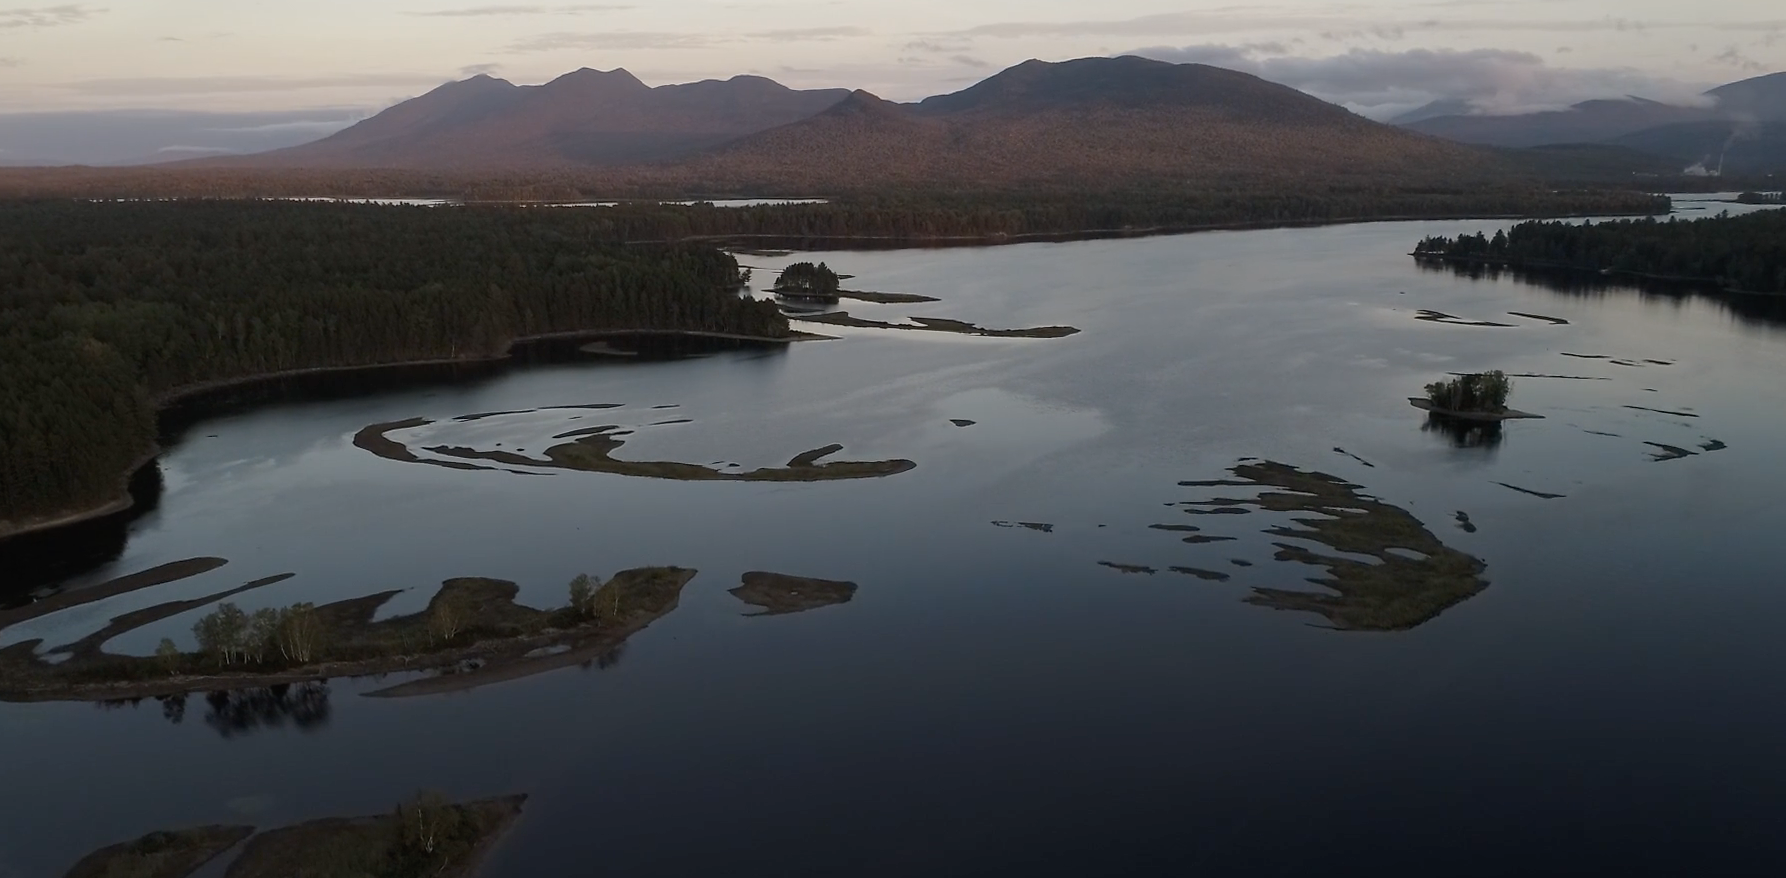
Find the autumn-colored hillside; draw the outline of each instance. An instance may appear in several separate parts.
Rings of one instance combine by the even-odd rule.
[[[200,168],[332,168],[336,169],[477,170],[560,167],[603,167],[669,159],[812,116],[847,96],[846,90],[797,91],[761,77],[741,76],[729,80],[649,87],[624,70],[605,72],[583,69],[538,86],[518,86],[485,75],[450,83],[317,142],[263,154],[197,160],[186,164]]]

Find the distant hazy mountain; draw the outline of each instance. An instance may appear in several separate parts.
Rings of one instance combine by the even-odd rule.
[[[1482,171],[1494,161],[1487,153],[1377,123],[1295,90],[1242,73],[1196,64],[1176,65],[1134,57],[1085,59],[1061,63],[1027,62],[965,90],[909,105],[892,104],[863,91],[810,119],[744,138],[680,165],[688,179],[765,186],[800,185],[816,189],[923,183],[983,185],[1047,182],[1190,180],[1226,183],[1260,180],[1418,179]]]
[[[257,153],[312,141],[349,126],[363,114],[347,108],[260,113],[218,113],[158,110],[75,111],[0,115],[0,165],[115,165],[144,164],[185,160],[200,156]]]
[[[1671,159],[1678,168],[1692,167],[1701,171],[1732,176],[1748,176],[1786,173],[1786,122],[1743,122],[1715,121],[1663,126],[1635,133],[1612,141],[1616,145]]]
[[[742,76],[727,80],[650,88],[624,70],[605,72],[583,69],[539,86],[518,86],[485,75],[450,83],[317,142],[245,158],[218,160],[210,164],[261,167],[448,169],[632,164],[673,158],[814,115],[849,95],[845,90],[797,91],[760,77]]]
[[[1527,147],[1567,143],[1588,143],[1603,142],[1658,126],[1716,119],[1716,111],[1710,108],[1682,107],[1636,98],[1586,101],[1563,110],[1513,115],[1455,115],[1433,116],[1402,124],[1409,129],[1461,142],[1506,147]]]
[[[1786,71],[1752,78],[1713,89],[1707,94],[1716,99],[1720,110],[1726,114],[1737,118],[1762,122],[1786,122]]]
[[[1589,101],[1561,111],[1512,115],[1433,114],[1419,111],[1396,122],[1409,129],[1465,143],[1512,147],[1589,143],[1618,145],[1668,159],[1683,168],[1692,166],[1715,170],[1722,164],[1726,174],[1761,174],[1786,172],[1786,154],[1780,128],[1786,121],[1786,73],[1776,73],[1725,85],[1707,92],[1702,106],[1677,106],[1636,98]]]
[[[1459,98],[1437,100],[1415,109],[1389,120],[1390,124],[1409,126],[1415,123],[1441,117],[1469,115],[1473,108],[1467,100]]]

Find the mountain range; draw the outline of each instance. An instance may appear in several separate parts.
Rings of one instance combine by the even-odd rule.
[[[1465,143],[1520,148],[1568,144],[1607,144],[1669,159],[1680,168],[1739,175],[1786,173],[1786,73],[1774,73],[1708,90],[1695,105],[1676,105],[1633,97],[1587,101],[1562,110],[1514,115],[1473,114],[1454,104],[1428,106],[1394,121],[1404,128]]]
[[[1250,180],[1436,180],[1499,174],[1503,165],[1492,153],[1379,123],[1290,88],[1227,69],[1126,57],[1026,62],[958,92],[910,104],[893,103],[863,91],[797,91],[755,76],[650,88],[626,71],[579,70],[540,86],[522,87],[484,75],[446,85],[314,143],[255,155],[197,160],[187,166],[242,169],[605,170],[630,180],[681,186],[784,188],[837,191],[917,184],[1001,186],[1048,182],[1131,183],[1153,181],[1232,183]]]
[[[760,131],[806,119],[847,98],[848,90],[797,91],[760,76],[740,76],[729,80],[649,87],[625,70],[606,72],[582,69],[538,86],[520,86],[485,75],[447,84],[316,142],[262,154],[218,160],[212,164],[260,167],[449,169],[535,167],[549,165],[619,165],[674,158]]]
[[[832,191],[869,178],[885,184],[939,183],[960,186],[1045,182],[1080,185],[1110,179],[1242,182],[1260,180],[1420,177],[1477,170],[1488,162],[1480,152],[1379,124],[1285,86],[1226,69],[1125,57],[1085,59],[1061,63],[1028,61],[963,91],[900,105],[860,91],[813,118],[746,137],[683,162],[680,170],[695,181],[733,181],[769,187],[795,179]]]

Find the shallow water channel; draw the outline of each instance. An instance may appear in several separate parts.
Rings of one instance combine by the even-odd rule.
[[[1373,872],[1459,875],[1562,871],[1731,873],[1786,854],[1786,687],[1785,586],[1774,545],[1786,521],[1786,304],[1434,271],[1405,256],[1422,236],[1504,228],[1501,222],[1413,222],[989,248],[742,256],[761,270],[822,257],[855,289],[935,296],[939,303],[836,306],[876,322],[947,317],[990,328],[1077,326],[1071,337],[1027,340],[816,325],[837,340],[648,360],[596,355],[338,399],[260,404],[199,422],[163,456],[160,504],[133,522],[120,554],[61,584],[70,590],[186,558],[226,558],[214,571],[0,630],[0,643],[73,641],[122,613],[290,572],[293,578],[236,598],[245,609],[406,589],[384,613],[415,612],[447,578],[512,579],[532,606],[560,606],[571,578],[654,564],[698,568],[677,609],[597,663],[452,695],[392,700],[360,697],[401,680],[339,680],[282,698],[0,705],[1,877],[58,875],[85,852],[156,829],[379,813],[424,788],[463,798],[528,793],[526,815],[488,863],[487,876],[620,875],[1310,874],[1367,863]],[[1424,527],[1431,540],[1386,553],[1415,566],[1438,555],[1479,559],[1481,581],[1431,614],[1320,612],[1317,555],[1353,564],[1358,577],[1397,561],[1288,534],[1306,514],[1248,503],[1260,493],[1234,470],[1258,459],[1333,476]],[[806,451],[841,445],[826,461],[912,461],[906,470],[819,481],[684,480],[520,463],[595,427],[623,441],[613,459],[687,463],[720,474],[781,468]],[[1448,372],[1490,369],[1516,376],[1513,405],[1545,417],[1483,431],[1436,428],[1407,399]],[[727,593],[751,570],[857,583],[848,603],[766,616]],[[188,641],[197,610],[114,640],[112,651],[148,653],[163,636]],[[368,426],[402,423],[391,433],[418,461],[369,454],[352,440]]]

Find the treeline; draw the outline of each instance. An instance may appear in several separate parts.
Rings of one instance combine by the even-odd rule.
[[[1428,238],[1418,244],[1414,255],[1486,263],[1531,269],[1568,269],[1707,283],[1734,290],[1765,293],[1786,293],[1786,211],[1763,211],[1736,217],[1726,215],[1692,221],[1643,219],[1598,223],[1526,222],[1491,237],[1481,234]]]
[[[508,208],[398,208],[321,203],[196,201],[141,203],[0,203],[0,527],[93,507],[115,497],[128,470],[154,448],[158,398],[185,386],[290,370],[500,355],[515,338],[557,332],[615,329],[691,330],[778,337],[789,332],[775,306],[737,297],[742,278],[731,256],[703,246],[621,246],[592,211]]]
[[[1048,193],[1016,195],[997,193],[855,197],[824,204],[798,204],[732,208],[631,203],[595,210],[614,237],[627,240],[684,240],[692,238],[766,238],[822,245],[827,240],[881,239],[893,243],[921,243],[954,240],[988,242],[1031,236],[1184,231],[1223,226],[1310,224],[1363,219],[1510,216],[1548,216],[1667,213],[1671,204],[1666,197],[1619,191],[1412,191],[1363,189],[1303,193],[1126,191],[1117,193],[1061,195]]]
[[[1667,199],[1634,191],[1568,188],[1505,181],[1417,186],[1407,180],[1290,179],[1168,178],[1117,185],[1044,183],[1021,186],[873,188],[841,192],[782,186],[746,190],[720,181],[682,180],[659,184],[600,169],[468,172],[175,169],[147,167],[106,169],[82,168],[0,169],[0,198],[156,198],[399,197],[438,198],[471,203],[602,202],[633,199],[618,207],[604,209],[614,237],[632,241],[750,235],[808,239],[866,237],[911,242],[948,238],[982,239],[1144,229],[1187,230],[1214,226],[1293,224],[1404,217],[1439,218],[1635,215],[1668,212]],[[652,199],[683,200],[695,197],[830,197],[830,203],[733,208],[661,205]]]
[[[1773,205],[1786,204],[1786,196],[1779,192],[1768,193],[1764,192],[1746,191],[1739,194],[1735,201],[1748,205]]]

